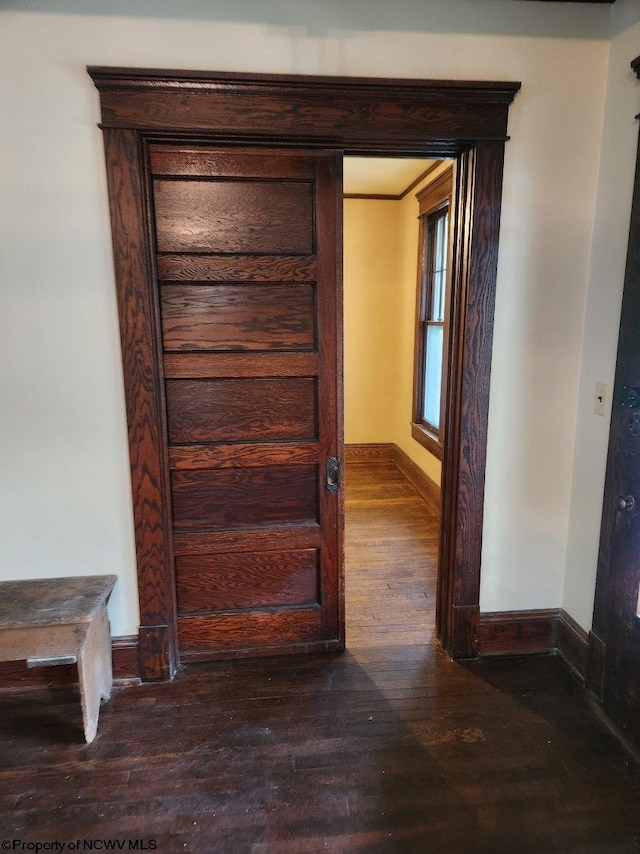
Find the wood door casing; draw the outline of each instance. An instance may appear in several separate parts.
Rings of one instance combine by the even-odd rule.
[[[140,674],[145,681],[171,679],[179,663],[176,635],[174,557],[167,454],[163,369],[188,378],[195,359],[205,365],[209,353],[158,352],[160,313],[156,305],[156,266],[161,277],[171,278],[184,268],[222,273],[234,263],[223,256],[201,263],[198,256],[153,256],[149,228],[146,157],[149,143],[197,139],[220,145],[247,145],[320,150],[330,148],[352,154],[442,158],[456,156],[458,177],[456,234],[460,251],[453,262],[454,288],[459,297],[452,317],[459,343],[450,349],[455,363],[447,396],[451,429],[443,466],[441,549],[436,620],[439,640],[455,658],[477,654],[480,570],[493,315],[495,296],[503,162],[509,107],[521,85],[513,81],[454,81],[321,77],[99,67],[87,68],[99,92],[108,186],[128,428],[140,612],[139,651]],[[240,360],[233,354],[215,353],[216,372],[236,377]],[[262,354],[261,369],[266,377],[289,357],[272,350]],[[290,373],[305,377],[315,369],[314,355],[302,351]],[[300,284],[312,279],[313,258],[295,261]],[[259,255],[244,268],[255,274],[266,265]],[[248,352],[246,370],[256,370]],[[340,420],[341,390],[335,415]],[[340,328],[340,303],[336,307],[337,324]]]
[[[341,196],[341,154],[219,148],[160,143],[149,145],[149,169],[163,357],[179,647],[183,660],[343,647],[342,556],[342,496],[324,489],[326,459],[343,457],[337,413],[339,271],[336,267]]]

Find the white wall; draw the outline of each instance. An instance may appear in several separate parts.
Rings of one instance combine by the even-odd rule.
[[[602,149],[597,194],[597,204],[585,315],[583,348],[577,417],[567,561],[564,587],[563,606],[586,630],[591,627],[609,428],[611,396],[615,365],[638,135],[638,123],[635,117],[640,111],[640,84],[629,63],[640,54],[640,1],[619,0],[613,8],[614,14]],[[593,414],[596,382],[607,382],[610,388],[609,403],[605,418]]]
[[[602,44],[595,67],[570,60],[559,73],[553,62],[523,79],[536,88],[520,112],[513,112],[506,158],[490,408],[481,600],[481,611],[555,607],[561,605],[566,552],[576,406],[588,257],[593,222],[595,183],[599,148],[608,46]],[[560,108],[553,126],[546,124],[550,101]],[[537,139],[540,128],[545,127],[544,140]]]
[[[482,609],[550,607],[561,603],[568,528],[577,386],[608,50],[609,7],[496,0],[339,0],[281,0],[275,3],[205,0],[111,0],[8,0],[0,13],[0,179],[2,403],[0,454],[0,577],[115,571],[121,578],[110,610],[115,634],[136,631],[135,565],[130,509],[127,449],[115,303],[97,95],[83,67],[87,64],[437,78],[522,80],[523,88],[511,110],[497,301],[482,593]]]

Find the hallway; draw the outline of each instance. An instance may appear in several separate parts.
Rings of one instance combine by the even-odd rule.
[[[364,647],[401,646],[431,643],[435,636],[435,600],[436,596],[439,522],[438,517],[418,495],[413,487],[391,462],[347,463],[345,560],[346,564],[346,608],[347,646],[352,651]]]
[[[3,692],[0,706],[0,838],[34,841],[142,840],[159,852],[223,852],[229,854],[305,854],[309,852],[409,852],[634,852],[640,847],[640,772],[590,708],[584,691],[556,658],[542,657],[454,664],[432,644],[438,520],[394,467],[357,465],[347,470],[347,558],[348,652],[343,655],[254,660],[188,666],[173,683],[120,689],[102,709],[98,736],[91,748],[82,744],[78,701],[74,689]]]

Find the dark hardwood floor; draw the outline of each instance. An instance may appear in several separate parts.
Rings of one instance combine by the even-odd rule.
[[[595,715],[583,689],[554,657],[538,657],[453,664],[432,643],[438,520],[394,467],[354,465],[347,471],[347,589],[349,650],[345,654],[191,665],[171,684],[122,687],[102,709],[96,742],[84,746],[78,699],[74,688],[20,690],[0,693],[0,841],[125,841],[123,850],[298,854],[317,852],[631,852],[640,850],[640,769]]]

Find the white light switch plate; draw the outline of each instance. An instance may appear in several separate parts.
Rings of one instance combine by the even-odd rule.
[[[604,383],[596,383],[595,389],[594,406],[594,413],[603,416],[606,414],[606,408],[608,400],[608,384]]]

